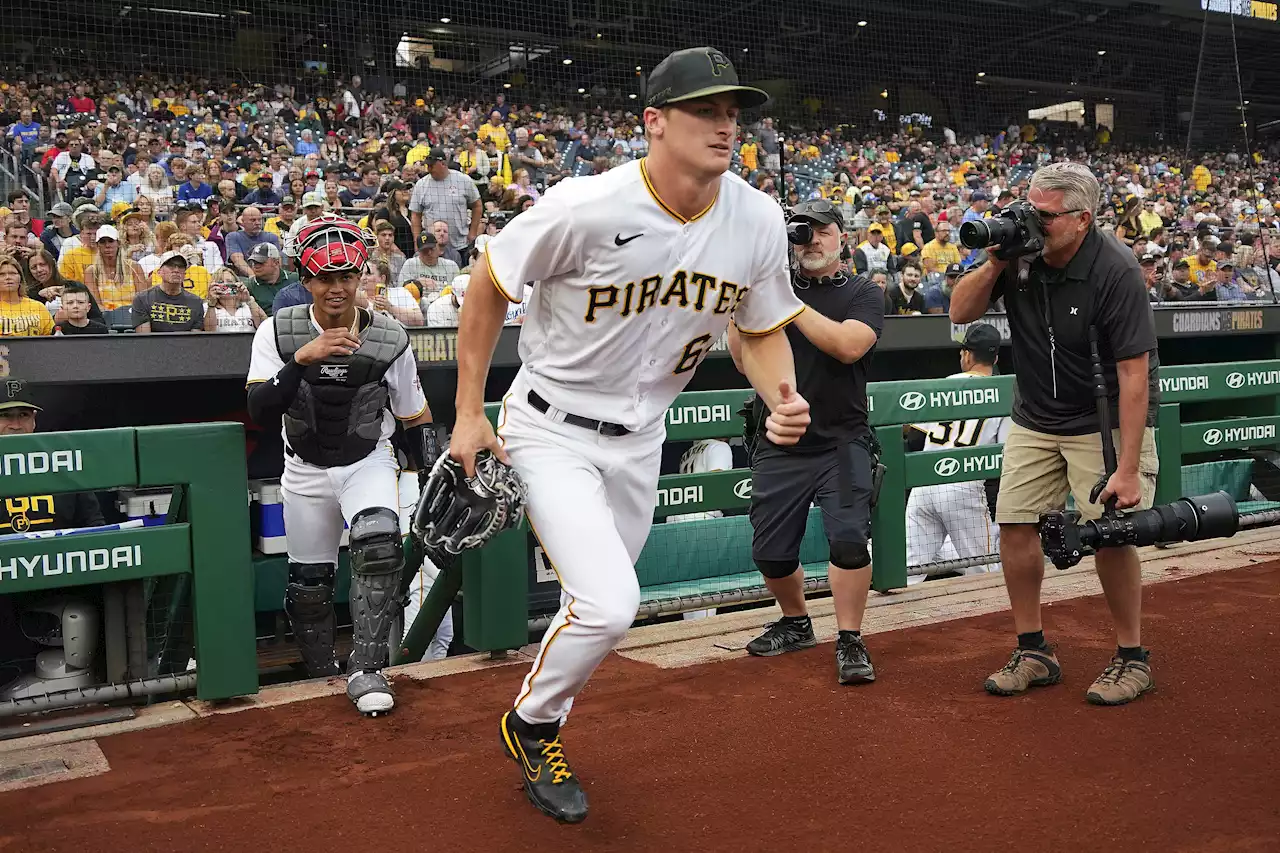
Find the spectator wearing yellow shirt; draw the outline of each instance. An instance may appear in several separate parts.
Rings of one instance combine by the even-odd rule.
[[[64,240],[58,262],[58,269],[63,278],[73,281],[84,281],[84,270],[93,262],[94,254],[93,246],[96,241],[98,229],[102,226],[103,217],[96,207],[86,206],[92,209],[81,208],[72,218],[78,225],[80,232],[76,237]]]
[[[876,209],[876,222],[881,226],[884,242],[888,247],[891,254],[897,254],[897,237],[894,226],[892,213],[888,206],[882,205]]]
[[[1212,258],[1212,249],[1205,241],[1201,241],[1196,254],[1186,260],[1191,273],[1191,280],[1199,285],[1207,280],[1212,280],[1217,269],[1217,264]]]
[[[1212,177],[1210,171],[1202,164],[1196,166],[1193,170],[1191,178],[1193,185],[1198,192],[1204,192],[1212,182]]]
[[[98,229],[96,237],[94,259],[84,270],[84,284],[104,311],[132,305],[133,297],[146,288],[146,278],[141,266],[121,250],[118,231],[114,226],[105,225]]]
[[[52,335],[54,331],[53,318],[45,305],[38,301],[27,297],[22,292],[22,273],[20,264],[11,254],[0,254],[0,336],[33,336]]]
[[[510,146],[510,140],[505,126],[502,121],[502,114],[495,109],[490,115],[489,121],[478,128],[478,139],[481,143],[492,141],[499,152],[505,151]]]
[[[950,264],[960,264],[961,256],[957,247],[950,242],[951,232],[951,223],[943,221],[935,227],[935,239],[925,244],[921,251],[921,258],[926,274],[943,273]]]
[[[267,219],[263,226],[264,231],[275,234],[283,242],[285,238],[297,217],[297,200],[291,195],[283,198],[278,208],[278,214]]]
[[[745,140],[741,145],[739,151],[739,155],[744,166],[754,172],[758,170],[758,162],[759,148],[752,134],[748,133],[745,136]]]
[[[410,165],[415,164],[424,160],[430,154],[431,148],[425,133],[419,134],[414,146],[410,148],[406,155],[405,164]]]
[[[1155,211],[1155,203],[1154,199],[1146,199],[1143,203],[1143,210],[1139,217],[1139,223],[1143,234],[1149,236],[1158,228],[1164,225],[1163,219]]]

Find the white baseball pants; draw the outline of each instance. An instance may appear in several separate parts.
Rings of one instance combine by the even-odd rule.
[[[522,369],[504,400],[498,431],[511,460],[528,485],[527,517],[562,587],[561,606],[548,627],[536,659],[515,701],[516,711],[529,724],[563,722],[576,696],[598,665],[629,629],[639,608],[640,592],[634,567],[652,523],[665,429],[663,420],[625,436],[611,437],[563,422],[564,413],[553,408],[544,413],[528,404],[529,387]]]
[[[440,571],[429,558],[424,556],[422,565],[409,585],[408,598],[404,611],[403,623],[405,632],[412,624]],[[401,535],[408,536],[412,519],[420,494],[417,472],[400,472],[399,477],[399,506]],[[451,609],[446,611],[437,632],[427,647],[421,660],[426,661],[444,659],[447,655],[454,636],[452,613]]]
[[[908,500],[906,513],[907,529],[907,563],[909,567],[935,562],[943,558],[944,540],[949,540],[957,558],[963,558],[999,553],[999,528],[990,518],[985,489],[981,480],[913,488]],[[963,570],[966,575],[999,570],[999,564],[969,567]],[[908,585],[923,582],[925,576],[908,576]]]
[[[345,522],[348,526],[356,514],[365,509],[376,507],[395,509],[399,506],[397,461],[389,441],[383,441],[362,460],[347,466],[324,468],[312,465],[286,453],[281,489],[288,555],[291,561],[306,563],[336,563]]]

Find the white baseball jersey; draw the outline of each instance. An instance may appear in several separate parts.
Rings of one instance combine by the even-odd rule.
[[[600,175],[566,180],[549,190],[538,203],[515,219],[487,244],[486,255],[495,284],[513,304],[523,301],[525,288],[536,282],[520,337],[519,352],[530,386],[553,407],[581,416],[617,423],[634,430],[659,421],[732,318],[744,335],[764,335],[788,323],[804,309],[790,287],[784,218],[778,205],[730,172],[722,176],[717,197],[706,210],[688,220],[668,208],[657,196],[639,159]]]
[[[389,390],[390,410],[384,412],[381,437],[384,442],[391,437],[395,429],[395,418],[407,421],[416,418],[426,410],[427,402],[420,383],[412,348],[407,348],[388,370],[384,378]],[[276,344],[273,317],[268,317],[255,333],[246,385],[271,380],[284,365]],[[367,310],[357,309],[360,313],[362,329],[366,329],[370,321]],[[312,312],[311,321],[316,331],[320,330]]]
[[[993,417],[935,423],[924,423],[912,424],[912,428],[925,433],[926,437],[924,450],[928,451],[963,448],[968,447],[1003,443],[1007,434],[1009,419],[1004,417]],[[983,377],[983,374],[963,372],[949,375],[948,379]]]

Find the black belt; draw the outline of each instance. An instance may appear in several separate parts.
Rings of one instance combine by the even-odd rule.
[[[563,418],[566,423],[587,429],[609,437],[619,437],[631,433],[629,429],[619,424],[606,422],[565,413]],[[551,408],[550,404],[531,389],[528,394],[528,402],[541,413],[545,413]]]

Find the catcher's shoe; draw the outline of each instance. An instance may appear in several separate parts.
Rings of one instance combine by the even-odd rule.
[[[360,713],[367,716],[376,716],[390,712],[394,706],[394,694],[388,679],[379,671],[356,671],[348,677],[347,695]]]
[[[1020,694],[1032,687],[1057,684],[1061,680],[1062,670],[1052,649],[1034,650],[1018,648],[1013,653],[1008,663],[999,671],[991,675],[985,682],[984,686],[988,693],[995,695],[1009,696]]]
[[[529,799],[541,812],[563,823],[579,823],[587,817],[588,807],[586,795],[563,755],[563,749],[556,724],[528,725],[517,719],[514,711],[509,711],[501,717],[500,727],[504,750],[522,769],[524,789]],[[521,733],[517,727],[524,729],[529,733]]]
[[[810,619],[794,620],[785,617],[771,624],[763,634],[746,644],[746,651],[753,656],[772,656],[814,647],[817,643]]]

